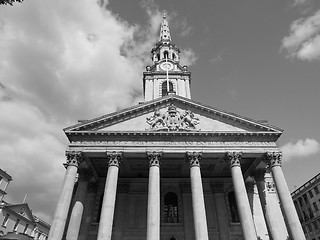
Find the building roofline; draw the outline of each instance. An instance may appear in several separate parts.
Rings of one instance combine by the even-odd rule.
[[[305,190],[314,183],[317,181],[315,180],[320,180],[320,173],[318,174],[306,182],[298,188],[291,193],[291,196],[294,197],[294,196],[299,194],[300,193]]]
[[[12,181],[12,178],[7,172],[0,168],[0,175],[2,175],[8,179],[8,181]]]

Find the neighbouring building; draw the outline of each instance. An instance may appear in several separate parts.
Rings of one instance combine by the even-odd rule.
[[[70,143],[66,152],[65,176],[48,240],[60,240],[64,238],[71,240],[136,240],[140,239],[155,240],[204,240],[210,239],[229,240],[284,239],[301,240],[305,239],[281,166],[282,156],[276,141],[282,135],[282,130],[263,121],[258,121],[206,105],[202,104],[191,99],[191,74],[186,66],[180,66],[180,50],[172,41],[166,16],[161,23],[159,40],[151,50],[152,63],[143,74],[143,82],[144,102],[140,104],[73,125],[64,129],[66,135]]]
[[[304,232],[307,240],[320,240],[320,193],[319,195],[320,189],[320,173],[314,177],[298,188],[291,194],[302,226]]]
[[[8,186],[10,182],[11,180],[12,182],[12,178],[7,172],[3,171],[0,167],[0,201],[2,201],[4,197],[7,193],[6,191]]]
[[[8,233],[13,232],[22,233],[32,237],[37,240],[46,240],[50,229],[50,225],[39,218],[37,216],[33,215],[27,203],[11,204],[6,202],[2,199],[5,194],[9,183],[12,179],[12,177],[1,169],[0,170],[0,185],[2,190],[1,193],[4,194],[1,199],[0,206],[0,237]]]

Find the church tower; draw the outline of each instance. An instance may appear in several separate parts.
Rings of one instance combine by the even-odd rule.
[[[168,23],[166,15],[164,15],[160,28],[160,33],[159,40],[151,50],[151,55],[153,66],[146,66],[146,72],[143,73],[143,78],[144,100],[148,101],[159,98],[165,96],[169,94],[175,94],[187,98],[191,99],[190,88],[191,74],[188,70],[188,66],[180,66],[180,50],[175,45],[172,41]]]

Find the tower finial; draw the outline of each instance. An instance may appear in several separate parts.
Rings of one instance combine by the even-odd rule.
[[[165,10],[163,14],[163,19],[161,23],[160,30],[160,34],[159,41],[171,41],[171,37],[170,33],[169,26],[167,19],[167,13]]]

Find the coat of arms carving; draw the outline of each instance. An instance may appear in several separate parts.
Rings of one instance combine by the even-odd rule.
[[[153,116],[147,118],[147,123],[151,126],[149,127],[151,128],[147,130],[166,131],[185,131],[196,130],[196,125],[200,124],[199,123],[199,118],[195,117],[194,113],[189,110],[186,110],[183,112],[178,111],[176,107],[172,104],[171,103],[168,107],[166,112],[162,113],[161,113],[159,109],[156,109]]]

